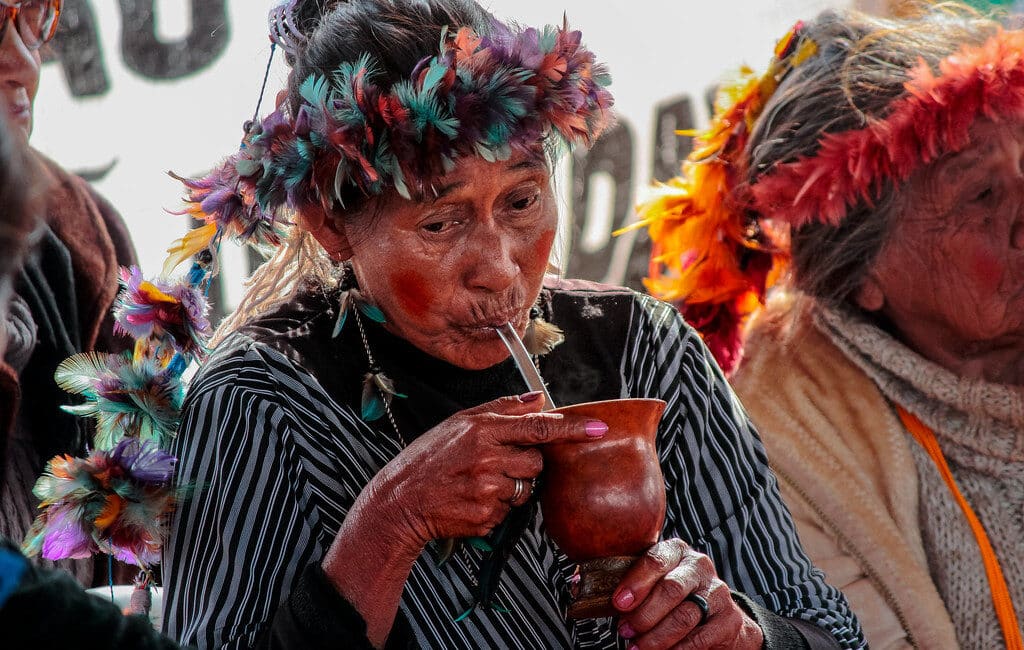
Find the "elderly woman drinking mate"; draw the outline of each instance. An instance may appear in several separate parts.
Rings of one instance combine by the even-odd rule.
[[[721,108],[721,119],[704,142],[720,156],[699,151],[648,214],[666,264],[653,282],[661,295],[688,303],[683,312],[703,326],[709,343],[733,366],[739,358],[741,325],[789,259],[789,280],[754,322],[733,382],[762,435],[806,548],[828,579],[846,592],[873,648],[1021,648],[1019,616],[1024,604],[1024,246],[1024,33],[1007,31],[958,7],[943,7],[906,20],[883,20],[854,13],[825,13],[784,39],[766,76],[745,81]],[[717,177],[730,189],[714,210],[698,210],[696,198],[719,192]],[[720,232],[725,245],[710,249],[692,232]]]
[[[596,138],[611,118],[605,71],[568,28],[514,29],[463,0],[333,2],[322,16],[316,3],[278,6],[272,23],[291,65],[289,86],[277,110],[250,128],[245,148],[207,178],[188,182],[197,215],[271,241],[283,219],[296,223],[282,249],[260,271],[217,349],[191,385],[175,450],[180,457],[178,480],[197,489],[177,510],[166,554],[166,629],[180,641],[206,648],[301,647],[861,647],[861,635],[844,599],[805,557],[754,430],[703,344],[672,307],[623,289],[545,279],[558,221],[550,167],[559,149]],[[543,399],[526,388],[494,327],[507,322],[527,341],[556,401],[565,404],[620,397],[654,397],[668,402],[657,440],[669,503],[662,539],[624,576],[613,596],[618,618],[569,620],[566,611],[574,568],[547,534],[530,485],[544,469],[539,446],[560,440],[589,444],[608,430],[601,420],[542,412]],[[444,539],[463,539],[443,562]]]

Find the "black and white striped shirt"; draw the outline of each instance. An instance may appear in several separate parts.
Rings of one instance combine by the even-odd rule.
[[[179,482],[194,487],[195,495],[178,509],[165,555],[165,630],[175,639],[204,648],[247,648],[255,644],[308,565],[321,560],[353,501],[372,476],[401,451],[402,443],[384,422],[369,425],[359,419],[359,390],[367,359],[351,323],[337,340],[329,338],[335,315],[327,298],[311,294],[231,336],[206,365],[191,388],[175,450],[180,459]],[[698,337],[672,307],[627,290],[564,283],[541,294],[545,316],[565,331],[567,341],[541,360],[541,369],[558,404],[622,397],[655,397],[668,402],[657,440],[669,499],[664,537],[679,537],[712,557],[722,580],[776,614],[813,623],[829,631],[844,648],[859,648],[865,642],[842,593],[828,585],[803,553],[762,446],[741,406]],[[546,534],[539,514],[511,553],[496,600],[507,612],[478,609],[462,622],[453,620],[472,602],[472,582],[480,552],[470,548],[438,567],[430,551],[424,552],[409,575],[399,610],[419,646],[438,648],[623,648],[611,619],[573,621],[565,619],[571,565]],[[525,391],[510,361],[484,371],[464,371],[427,356],[378,327],[370,327],[370,345],[381,366],[409,398],[395,401],[395,415],[403,435],[416,436],[456,411],[502,395]]]

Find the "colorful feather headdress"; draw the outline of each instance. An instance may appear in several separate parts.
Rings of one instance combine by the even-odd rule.
[[[1024,31],[1000,31],[980,46],[966,46],[940,63],[937,76],[923,60],[909,72],[905,95],[894,101],[884,119],[871,119],[865,128],[823,135],[816,154],[776,165],[748,186],[744,152],[751,129],[784,74],[816,52],[815,43],[800,36],[800,23],[779,44],[769,71],[759,79],[747,72],[739,81],[723,90],[710,129],[698,137],[698,147],[684,164],[682,175],[669,181],[653,199],[640,207],[640,226],[648,226],[655,245],[647,287],[656,295],[679,305],[684,315],[701,333],[726,373],[734,369],[741,355],[744,327],[751,314],[763,306],[766,293],[788,264],[788,234],[782,226],[798,228],[814,221],[838,226],[853,206],[877,202],[885,186],[906,181],[915,169],[968,146],[970,126],[978,119],[1024,120]]]
[[[611,122],[612,96],[605,88],[611,81],[604,67],[581,43],[581,33],[564,26],[513,31],[495,20],[489,35],[480,36],[467,27],[442,34],[438,54],[421,61],[406,79],[388,88],[377,86],[378,66],[370,55],[343,64],[327,76],[312,75],[300,85],[301,106],[292,118],[281,107],[249,129],[241,150],[204,178],[184,181],[188,191],[189,213],[207,224],[176,244],[170,263],[181,261],[210,245],[219,234],[226,233],[261,243],[278,244],[286,220],[281,209],[313,204],[344,207],[344,197],[353,190],[362,195],[377,195],[391,186],[405,198],[427,196],[435,180],[451,169],[460,156],[475,155],[490,160],[506,160],[514,149],[532,147],[541,139],[565,145],[590,144]],[[285,10],[272,19],[277,42],[288,43],[295,19]]]
[[[752,130],[765,105],[786,73],[817,52],[815,42],[801,37],[802,23],[798,23],[776,46],[775,57],[764,75],[758,76],[749,68],[741,69],[739,77],[719,90],[710,127],[697,136],[694,149],[683,164],[682,174],[657,187],[652,199],[638,207],[640,220],[629,228],[648,227],[654,245],[646,286],[653,295],[678,305],[685,318],[699,330],[721,367],[728,373],[740,359],[742,324],[763,301],[766,292],[785,266],[786,255],[769,223],[761,223],[747,212],[742,199],[732,191],[745,181],[744,153]]]

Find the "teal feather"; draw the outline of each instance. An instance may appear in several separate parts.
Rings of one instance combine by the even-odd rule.
[[[436,57],[434,57],[429,66],[422,85],[421,91],[426,92],[428,91],[432,92],[434,88],[444,77],[450,68]]]
[[[60,388],[69,393],[92,397],[96,397],[96,386],[107,372],[109,354],[95,352],[88,352],[74,355],[62,362],[57,368],[54,374],[55,381]]]
[[[490,543],[483,537],[471,537],[463,539],[467,544],[481,551],[487,552],[491,552],[494,550]]]
[[[487,145],[481,143],[477,143],[476,148],[477,154],[486,161],[491,163],[496,162],[497,159],[494,153]]]
[[[475,606],[479,605],[500,611],[502,610],[494,601],[505,566],[510,555],[536,514],[536,500],[532,499],[526,504],[512,508],[504,520],[490,532],[486,540],[493,548],[491,552],[486,552],[480,564],[478,575]]]
[[[380,324],[386,324],[386,318],[383,312],[376,306],[364,301],[356,301],[360,312],[372,320]]]
[[[392,175],[393,183],[399,195],[407,200],[411,200],[411,195],[404,178],[401,168],[396,163],[392,168]]]
[[[322,107],[327,105],[330,88],[328,79],[320,75],[309,75],[300,86],[299,92],[305,103],[314,107]]]
[[[551,52],[556,46],[558,34],[558,28],[552,25],[546,25],[539,33],[539,45],[542,52],[547,53]]]
[[[366,124],[366,117],[358,103],[355,93],[356,77],[362,72],[361,84],[366,84],[376,73],[376,69],[369,54],[365,52],[360,58],[353,62],[344,62],[333,74],[333,91],[332,99],[341,101],[331,102],[328,106],[330,115],[343,125],[361,128]]]
[[[319,75],[310,75],[300,86],[300,96],[309,104],[315,107],[326,106],[329,96],[330,86],[327,78]]]
[[[86,402],[88,403],[77,405],[64,405],[60,407],[61,410],[70,414],[80,417],[88,417],[96,415],[99,411],[99,408],[96,402]]]
[[[381,418],[386,412],[383,399],[376,387],[372,374],[367,374],[364,379],[361,402],[361,418],[367,422],[372,422]]]
[[[346,322],[348,314],[349,293],[345,291],[339,301],[338,311],[338,315],[331,335],[332,339],[339,336]]]
[[[314,152],[310,143],[301,139],[296,139],[282,151],[280,156],[274,160],[273,175],[282,177],[285,190],[291,190],[303,183],[312,168],[314,160]]]
[[[240,157],[235,163],[235,168],[239,176],[244,177],[249,177],[255,175],[262,170],[262,165],[260,161]]]
[[[460,123],[457,117],[445,112],[435,93],[433,88],[420,91],[410,81],[404,81],[394,86],[394,91],[408,111],[413,125],[421,138],[429,126],[453,140],[457,137]]]

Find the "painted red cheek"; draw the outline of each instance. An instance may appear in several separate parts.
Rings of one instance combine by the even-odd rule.
[[[543,232],[534,244],[533,253],[531,261],[531,267],[539,265],[547,266],[549,259],[552,246],[556,233],[555,229],[550,229]]]
[[[396,301],[403,310],[415,317],[421,317],[427,313],[434,300],[432,284],[427,277],[413,270],[406,269],[392,273],[390,279]]]
[[[996,288],[1000,283],[1004,274],[1004,270],[1002,262],[991,255],[986,253],[978,252],[972,256],[972,270],[976,278],[986,286]]]

